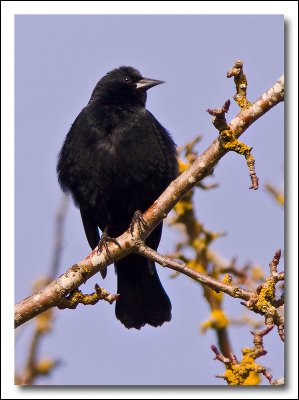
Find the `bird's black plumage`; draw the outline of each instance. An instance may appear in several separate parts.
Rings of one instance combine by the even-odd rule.
[[[139,209],[142,213],[152,204],[177,175],[176,147],[170,135],[149,111],[145,109],[146,90],[162,82],[145,78],[133,67],[121,67],[111,71],[98,82],[87,105],[79,114],[67,135],[59,155],[57,169],[59,182],[63,190],[72,194],[75,204],[79,207],[87,239],[92,249],[96,247],[100,239],[98,227],[112,237],[117,237],[127,229],[135,212]],[[128,328],[140,328],[146,324],[158,326],[171,319],[171,303],[161,284],[154,264],[141,256],[133,254],[115,263],[118,280],[118,292],[120,296],[116,303],[116,317]],[[162,230],[162,222],[148,237],[146,243],[155,250],[159,246]]]

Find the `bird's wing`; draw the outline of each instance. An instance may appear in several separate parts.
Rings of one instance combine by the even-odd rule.
[[[100,237],[97,225],[94,222],[93,218],[91,218],[89,214],[81,207],[80,206],[80,211],[83,224],[86,236],[89,244],[92,249],[96,249],[95,248],[98,244],[100,240]],[[107,272],[107,268],[106,268],[101,271],[100,271],[103,278],[103,280],[106,276]]]
[[[146,109],[146,117],[147,121],[151,123],[152,131],[154,134],[157,142],[160,149],[163,153],[163,159],[166,165],[167,171],[162,172],[167,176],[168,184],[178,176],[178,170],[177,155],[176,146],[169,131],[165,129],[157,119]]]

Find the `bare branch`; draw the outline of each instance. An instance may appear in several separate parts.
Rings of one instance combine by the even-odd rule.
[[[225,115],[229,110],[230,104],[230,100],[227,100],[222,107],[223,108],[217,109],[207,109],[207,112],[214,117],[212,121],[214,125],[217,130],[222,131],[229,130],[230,128],[228,124],[227,123]]]
[[[230,359],[224,356],[220,353],[218,349],[215,345],[211,345],[211,348],[213,352],[214,352],[216,356],[215,359],[216,359],[225,364],[229,364],[231,361]]]
[[[201,273],[190,268],[184,263],[180,263],[167,256],[164,256],[147,246],[141,243],[138,248],[136,252],[141,255],[153,261],[158,263],[164,267],[167,267],[181,273],[194,279],[208,286],[213,290],[217,292],[222,292],[227,294],[235,298],[246,299],[250,300],[252,296],[253,292],[239,287],[235,287],[213,278],[205,273]]]
[[[63,195],[60,206],[59,207],[57,213],[55,217],[55,228],[54,239],[55,237],[54,246],[52,260],[50,268],[50,272],[49,277],[50,280],[54,279],[57,275],[60,263],[61,257],[61,253],[63,246],[63,226],[65,219],[67,208],[69,202],[69,198],[67,196]]]
[[[276,379],[271,382],[271,385],[277,386],[284,385],[285,381],[284,382],[284,377],[279,377],[281,378]]]

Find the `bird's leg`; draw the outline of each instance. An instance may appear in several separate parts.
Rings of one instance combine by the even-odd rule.
[[[112,258],[111,254],[109,250],[108,243],[111,242],[118,246],[121,250],[121,246],[118,241],[114,238],[110,237],[107,233],[107,226],[102,233],[101,238],[98,244],[98,254],[102,253],[104,247],[110,260],[112,260]]]
[[[141,237],[142,239],[144,230],[147,226],[147,225],[142,215],[141,211],[137,210],[134,214],[134,215],[130,224],[130,231],[132,236],[134,236],[134,234],[135,226],[137,225],[138,230]]]

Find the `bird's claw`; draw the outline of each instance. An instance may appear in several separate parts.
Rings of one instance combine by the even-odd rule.
[[[108,235],[106,231],[104,231],[98,244],[98,248],[97,250],[98,254],[102,253],[103,249],[104,248],[109,259],[112,260],[112,258],[111,254],[109,250],[108,243],[111,242],[118,246],[121,250],[121,246],[119,243],[116,239],[109,236]]]
[[[130,224],[130,231],[132,238],[134,235],[135,226],[137,225],[137,226],[140,236],[142,236],[145,228],[147,227],[147,224],[144,219],[142,214],[138,209],[134,214],[134,215]]]

